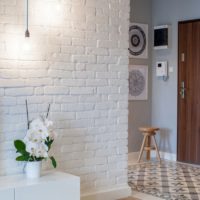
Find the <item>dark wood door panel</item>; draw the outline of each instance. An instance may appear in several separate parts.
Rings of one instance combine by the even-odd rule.
[[[179,92],[181,88],[183,81],[185,88],[185,99],[181,98],[180,94],[178,94],[178,142],[177,146],[178,158],[179,161],[197,164],[200,164],[200,21],[192,21],[194,22],[179,23],[178,29],[179,33],[178,58],[178,66],[179,64],[178,73],[178,84]]]
[[[186,158],[186,154],[187,154],[185,146],[186,146],[186,124],[181,122],[187,121],[186,120],[186,112],[185,99],[181,99],[180,97],[181,83],[186,80],[185,73],[185,66],[185,62],[182,62],[182,60],[186,60],[186,52],[185,54],[186,48],[186,36],[187,38],[186,29],[187,31],[186,26],[184,26],[181,24],[179,24],[178,29],[179,34],[178,41],[179,46],[178,55],[178,66],[179,64],[178,73],[178,145],[177,143],[178,150],[177,148],[178,159],[179,161],[187,159]]]

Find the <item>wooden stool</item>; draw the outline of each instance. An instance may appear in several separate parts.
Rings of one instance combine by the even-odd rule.
[[[151,154],[151,150],[156,150],[157,157],[160,163],[161,161],[161,160],[158,147],[156,141],[155,134],[156,136],[156,131],[157,131],[161,130],[159,128],[149,127],[143,127],[139,128],[139,130],[144,136],[140,152],[138,160],[138,164],[139,163],[143,154],[144,149],[147,153],[146,154],[146,159],[149,160],[150,160],[151,155],[149,154]],[[151,143],[151,137],[152,137],[154,144],[154,145],[152,148]],[[145,144],[146,142],[146,146]]]

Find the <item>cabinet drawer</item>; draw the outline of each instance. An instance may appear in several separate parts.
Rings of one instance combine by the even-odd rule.
[[[1,190],[0,191],[0,200],[14,200],[14,189],[4,189],[6,190],[3,189]]]
[[[15,200],[45,200],[43,199],[53,200],[57,199],[62,200],[80,200],[80,184],[76,182],[73,182],[73,180],[70,184],[69,181],[63,181],[59,182],[53,182],[40,184],[29,186],[16,188],[15,193]]]

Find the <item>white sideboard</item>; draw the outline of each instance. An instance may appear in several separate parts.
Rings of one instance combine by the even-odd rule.
[[[13,200],[14,198],[14,189],[0,189],[0,200]]]
[[[46,172],[38,179],[28,179],[23,175],[8,176],[2,177],[0,179],[0,200],[47,200],[45,199],[52,200],[80,200],[80,179],[79,177],[68,174],[61,172]]]

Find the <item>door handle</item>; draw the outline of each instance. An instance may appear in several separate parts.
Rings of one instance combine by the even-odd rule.
[[[185,92],[186,90],[184,81],[181,82],[180,95],[182,99],[185,99]]]

